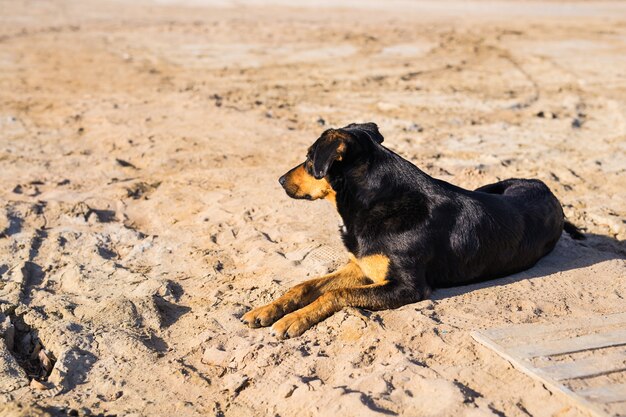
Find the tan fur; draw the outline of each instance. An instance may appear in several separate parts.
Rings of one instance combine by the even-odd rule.
[[[336,193],[331,187],[331,189],[328,193],[324,198],[326,200],[332,203],[335,208],[336,208],[337,204],[336,203]]]
[[[326,292],[314,301],[301,309],[286,315],[272,326],[272,330],[277,336],[281,338],[298,336],[315,324],[329,317],[343,308],[347,306],[362,305],[366,305],[370,303],[372,299],[371,292],[375,291],[384,286],[389,285],[389,281],[383,281],[383,282],[339,289]],[[381,304],[380,306],[372,305],[372,309],[385,308],[385,305]]]
[[[274,333],[281,337],[294,337],[301,334],[315,324],[325,319],[346,306],[353,305],[365,305],[372,302],[371,292],[377,288],[389,285],[388,274],[390,259],[381,253],[360,258],[350,255],[350,263],[344,268],[341,281],[333,277],[322,287],[318,287],[320,291],[315,293],[315,298],[305,303],[305,306],[286,315],[276,322],[272,327]],[[372,304],[373,308],[379,307],[384,308],[383,304],[379,306]]]
[[[359,266],[353,260],[346,265],[335,272],[316,279],[306,281],[288,290],[285,294],[268,305],[257,308],[245,314],[242,318],[244,322],[253,327],[268,326],[284,315],[303,307],[309,304],[325,293],[337,289],[355,287],[371,283],[371,282],[363,273]]]
[[[288,173],[286,179],[285,187],[288,193],[294,197],[299,198],[307,196],[314,200],[322,198],[325,198],[334,203],[336,194],[328,181],[324,178],[318,180],[307,172],[303,163]]]
[[[314,324],[331,315],[345,306],[364,302],[370,297],[358,290],[369,290],[373,288],[388,284],[389,258],[381,254],[377,254],[359,258],[350,255],[350,261],[347,265],[335,272],[322,277],[304,282],[290,289],[282,296],[270,304],[253,310],[245,314],[241,319],[252,327],[268,326],[275,322],[273,328],[281,337],[287,334],[293,336],[300,334]]]
[[[337,161],[342,161],[343,159],[343,155],[345,154],[346,150],[346,146],[345,142],[342,141],[338,144],[337,149]]]
[[[386,280],[389,268],[389,258],[381,254],[378,254],[357,258],[352,257],[359,266],[365,276],[377,283],[382,282]]]

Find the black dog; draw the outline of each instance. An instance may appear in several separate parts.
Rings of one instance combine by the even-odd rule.
[[[343,221],[342,235],[344,243],[351,255],[349,264],[332,274],[300,284],[269,305],[252,310],[241,319],[252,327],[268,326],[275,322],[273,329],[279,337],[294,337],[346,306],[377,310],[394,308],[425,299],[433,288],[461,285],[504,276],[529,268],[555,247],[564,227],[575,237],[582,237],[575,227],[565,221],[560,203],[543,182],[529,179],[509,179],[470,191],[431,177],[403,158],[381,145],[383,139],[375,123],[349,124],[344,128],[326,130],[310,148],[305,161],[282,176],[279,181],[290,197],[311,200],[325,198],[334,203]]]

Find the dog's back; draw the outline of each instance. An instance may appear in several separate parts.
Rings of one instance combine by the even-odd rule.
[[[527,269],[552,250],[560,237],[563,229],[563,214],[560,203],[544,183],[533,179],[509,179],[481,187],[474,191],[468,191],[457,188],[457,198],[463,202],[459,215],[462,220],[461,227],[452,228],[450,240],[452,252],[460,255],[454,269],[450,268],[451,274],[444,274],[439,278],[435,278],[432,284],[436,287],[448,286],[480,281],[507,275]]]

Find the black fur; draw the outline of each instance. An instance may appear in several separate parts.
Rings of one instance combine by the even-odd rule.
[[[393,291],[389,292],[389,308],[422,299],[434,288],[460,285],[503,276],[527,269],[554,248],[564,228],[578,237],[583,236],[565,222],[560,203],[543,182],[532,179],[508,179],[470,191],[431,177],[403,158],[381,145],[383,138],[374,123],[348,125],[341,129],[325,131],[309,150],[309,173],[317,178],[326,177],[336,192],[337,209],[344,222],[342,235],[346,248],[357,258],[382,253],[390,259],[389,280],[395,283]],[[338,143],[342,152],[337,152]]]

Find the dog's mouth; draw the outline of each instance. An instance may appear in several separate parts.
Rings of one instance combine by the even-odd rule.
[[[295,188],[295,189],[291,187],[283,186],[287,195],[291,198],[296,199],[300,199],[312,201],[313,199],[312,195],[306,194],[300,194],[299,192],[299,188]]]

